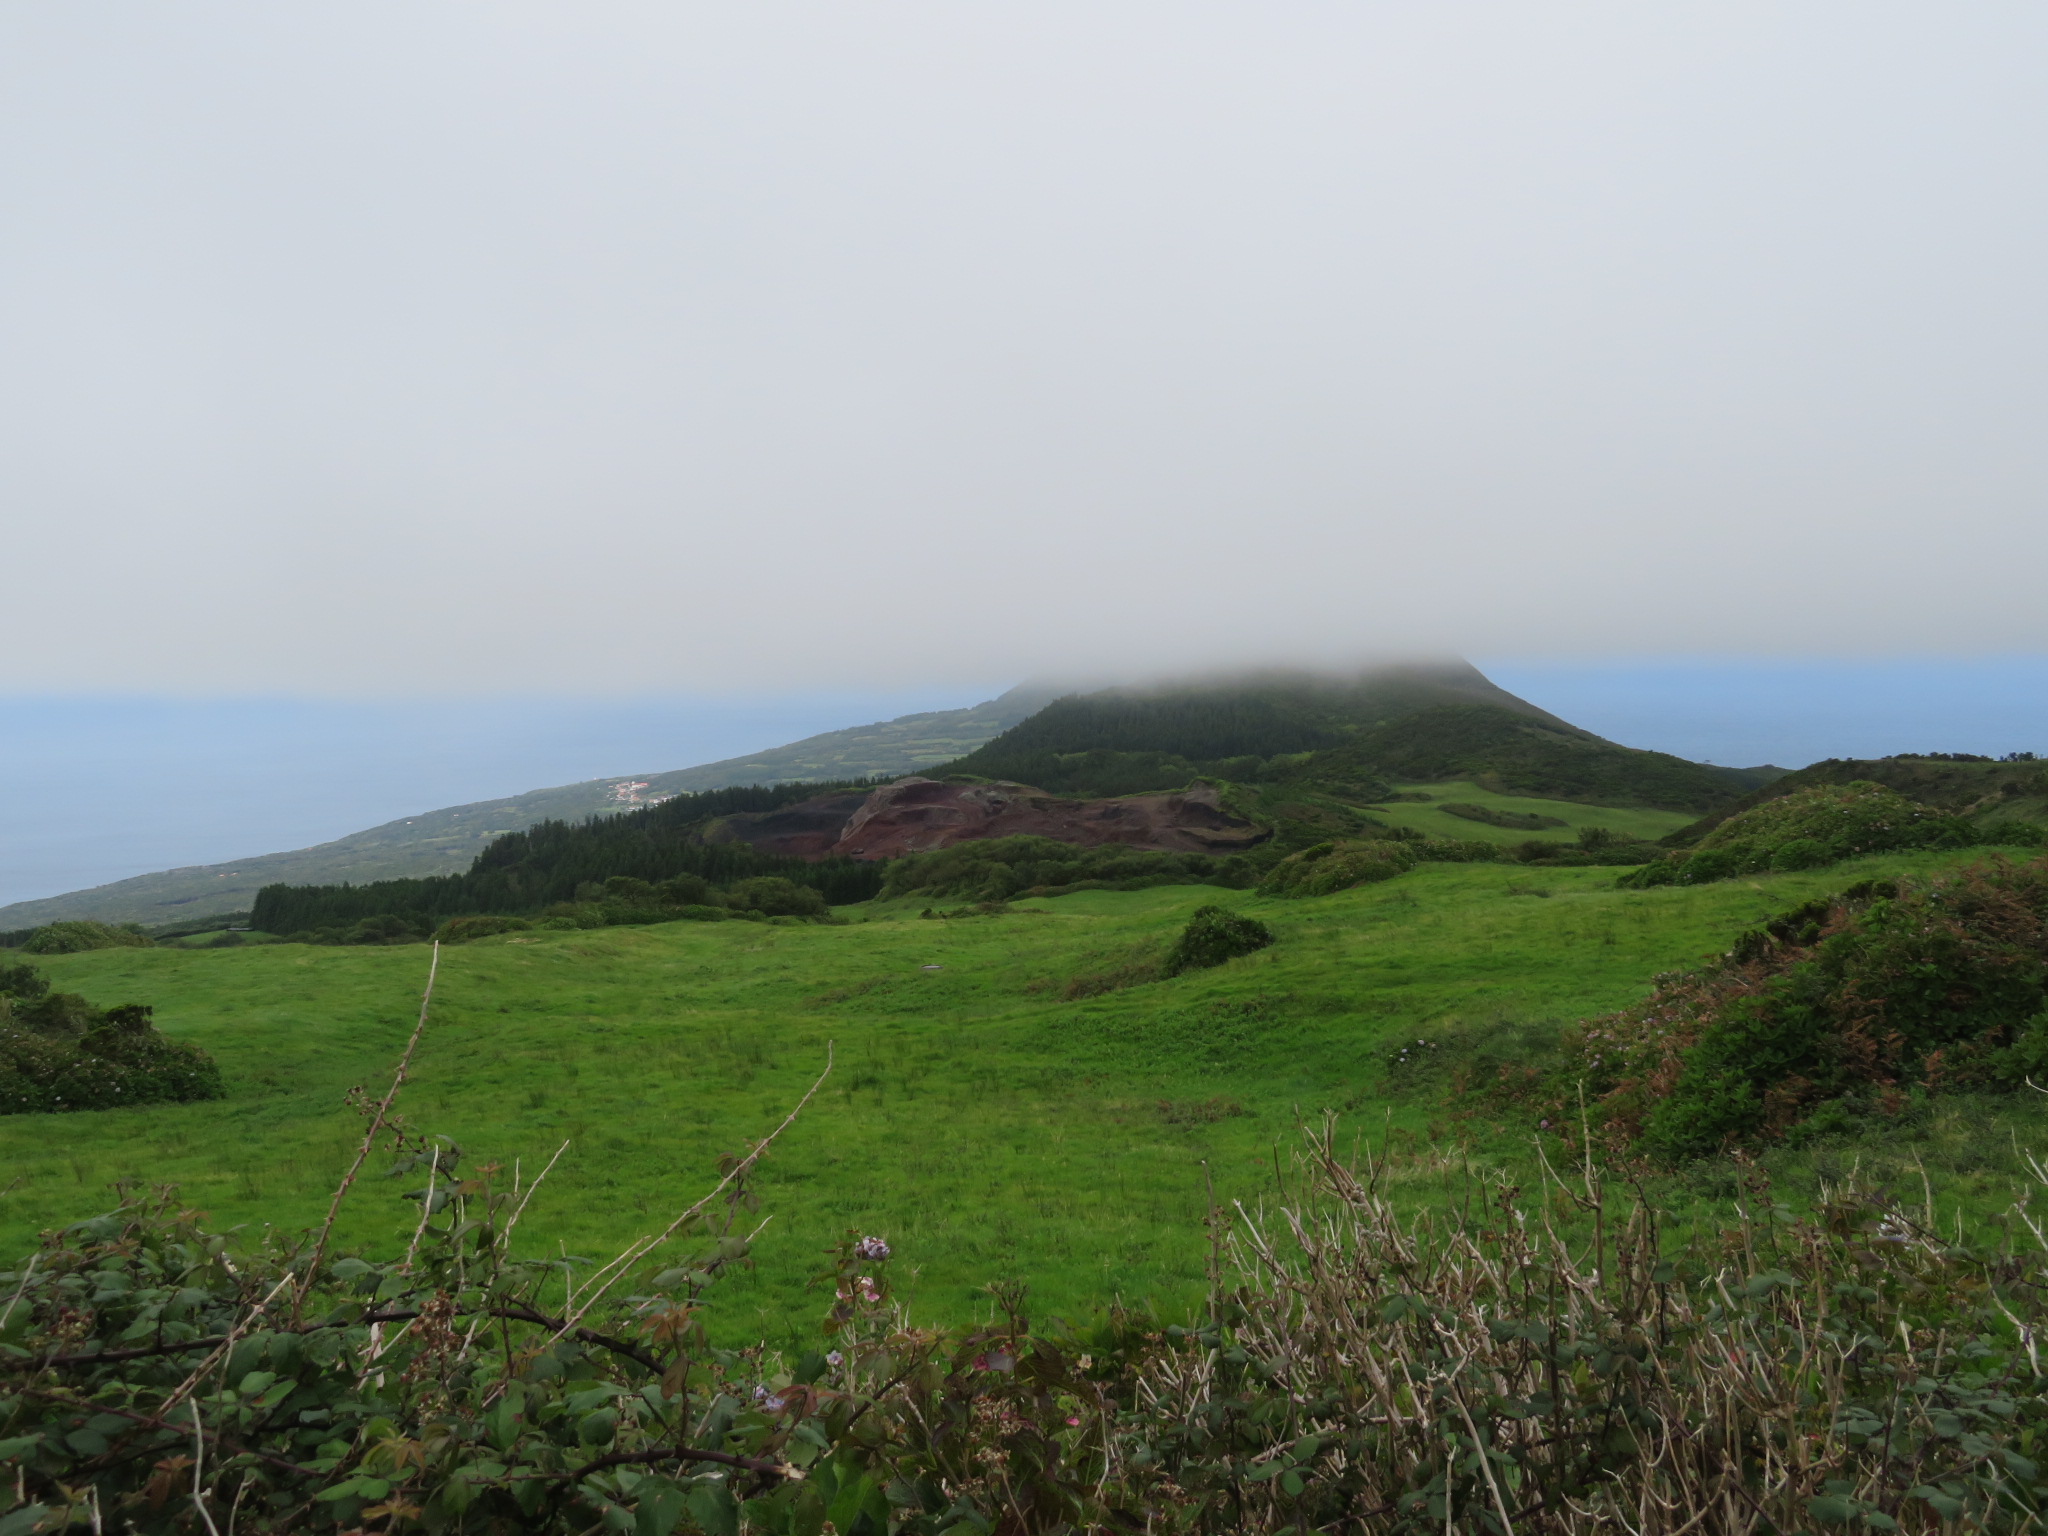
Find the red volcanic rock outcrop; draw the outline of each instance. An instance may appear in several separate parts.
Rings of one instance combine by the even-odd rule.
[[[911,777],[862,795],[821,796],[774,812],[733,815],[715,824],[706,836],[713,841],[743,841],[763,851],[806,858],[839,855],[871,860],[933,850],[964,841],[1033,834],[1082,846],[1120,845],[1144,850],[1223,853],[1249,848],[1267,837],[1265,829],[1223,808],[1215,788],[1202,784],[1182,792],[1086,801],[1058,799],[1032,787],[1013,783],[954,783]]]

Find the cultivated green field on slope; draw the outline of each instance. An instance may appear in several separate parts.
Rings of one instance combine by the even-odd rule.
[[[696,1197],[716,1156],[761,1133],[796,1099],[836,1040],[838,1071],[765,1167],[760,1269],[721,1289],[719,1327],[731,1334],[777,1333],[818,1308],[801,1290],[825,1245],[848,1227],[887,1235],[903,1258],[897,1273],[919,1315],[933,1321],[981,1314],[990,1278],[1027,1279],[1040,1307],[1079,1312],[1117,1296],[1185,1301],[1201,1279],[1204,1158],[1222,1198],[1261,1195],[1299,1114],[1335,1110],[1357,1127],[1427,1134],[1431,1105],[1385,1098],[1385,1062],[1395,1043],[1454,1020],[1560,1023],[1640,997],[1653,973],[1692,963],[1762,916],[1870,873],[1944,868],[1969,854],[1868,859],[1822,871],[1634,893],[1613,889],[1613,870],[1427,864],[1398,880],[1315,901],[1282,902],[1204,887],[1074,895],[994,918],[926,922],[899,911],[838,927],[699,924],[524,935],[445,950],[432,1021],[400,1107],[416,1126],[457,1138],[471,1158],[538,1167],[565,1138],[571,1146],[522,1229],[528,1252],[603,1254]],[[114,950],[48,959],[54,980],[99,1002],[152,1001],[162,1028],[214,1051],[231,1086],[226,1102],[0,1121],[0,1243],[22,1252],[38,1228],[104,1207],[110,1180],[169,1182],[222,1223],[313,1224],[360,1129],[341,1099],[352,1084],[380,1086],[410,1026],[427,958],[424,947],[338,949],[280,945],[214,951]],[[1220,969],[1070,1003],[1051,986],[1167,939],[1194,906],[1220,898],[1273,924],[1279,944]],[[369,1180],[345,1215],[344,1239],[388,1245],[411,1211],[391,1183]],[[1481,1156],[1515,1157],[1527,1128],[1474,1126]],[[1419,1200],[1456,1157],[1411,1170]],[[1220,1097],[1246,1112],[1208,1120],[1200,1106]],[[1991,1169],[1977,1193],[2002,1204]]]
[[[1439,837],[1488,840],[1508,844],[1534,839],[1574,842],[1580,827],[1601,826],[1627,837],[1653,841],[1695,820],[1686,813],[1651,809],[1592,806],[1583,803],[1498,793],[1469,782],[1397,785],[1397,791],[1430,795],[1428,803],[1395,801],[1374,804],[1368,813],[1376,820]],[[1444,803],[1474,804],[1502,812],[1545,815],[1563,821],[1565,826],[1530,830],[1499,827],[1444,812]]]

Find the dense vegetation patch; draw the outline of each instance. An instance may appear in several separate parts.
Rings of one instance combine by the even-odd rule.
[[[46,977],[29,965],[0,966],[0,1114],[87,1110],[221,1097],[223,1090],[218,1070],[207,1054],[187,1044],[166,1039],[152,1027],[150,1007],[133,1003],[100,1010],[76,994],[53,991]]]
[[[590,904],[590,892],[617,876],[650,885],[693,879],[706,892],[765,876],[812,889],[823,906],[868,899],[881,887],[879,866],[839,857],[814,862],[763,854],[740,842],[707,843],[701,833],[711,821],[737,813],[771,811],[844,785],[791,784],[710,791],[678,797],[634,812],[590,819],[576,826],[549,821],[491,842],[465,874],[328,886],[268,886],[258,893],[250,923],[264,932],[345,942],[382,942],[365,929],[365,938],[347,939],[366,922],[423,937],[451,918],[484,914],[541,917],[560,904]]]
[[[1539,813],[1514,812],[1467,802],[1445,802],[1437,807],[1443,814],[1508,829],[1533,831],[1569,825],[1564,819]]]
[[[1257,888],[1262,895],[1296,897],[1321,896],[1393,878],[1425,862],[1461,863],[1513,858],[1513,852],[1488,841],[1433,838],[1400,829],[1388,829],[1379,837],[1318,842],[1278,860],[1265,874]]]
[[[499,914],[463,915],[430,927],[431,920],[416,913],[377,912],[347,927],[304,931],[286,936],[293,942],[357,945],[419,943],[431,938],[450,944],[532,929],[559,931],[670,922],[789,918],[816,921],[829,921],[830,910],[818,889],[779,876],[757,875],[739,879],[721,890],[699,876],[683,875],[655,883],[624,875],[580,884],[571,900],[551,904],[534,917]]]
[[[121,947],[147,947],[153,941],[134,925],[116,926],[93,920],[69,920],[46,925],[32,930],[19,946],[23,952],[42,955],[66,954]]]
[[[1353,1530],[1377,1536],[1681,1536],[1707,1529],[2034,1532],[2048,1503],[2048,1388],[2030,1344],[2048,1320],[2048,1267],[2020,1224],[1954,1232],[1853,1182],[1810,1211],[1737,1203],[1722,1229],[1689,1246],[1669,1241],[1653,1201],[1609,1187],[1589,1162],[1560,1193],[1489,1183],[1417,1221],[1400,1215],[1382,1187],[1407,1169],[1340,1156],[1331,1133],[1310,1138],[1270,1218],[1210,1219],[1208,1296],[1183,1322],[1120,1306],[1081,1327],[1030,1316],[1023,1286],[992,1282],[983,1323],[921,1328],[893,1306],[889,1240],[851,1231],[825,1257],[811,1343],[785,1353],[714,1346],[701,1321],[720,1281],[750,1262],[755,1146],[706,1197],[562,1294],[557,1263],[526,1258],[513,1239],[532,1189],[400,1131],[392,1173],[411,1173],[420,1210],[371,1253],[338,1255],[319,1233],[219,1232],[163,1194],[62,1228],[0,1275],[0,1458],[17,1503],[8,1534],[99,1527],[159,1536],[228,1527],[249,1536],[331,1532],[847,1536],[1162,1530],[1202,1536]],[[1229,1117],[1228,1100],[1160,1112],[1161,1119]],[[1703,1527],[1699,1515],[1733,1507],[1739,1519]]]
[[[1626,866],[1647,864],[1659,858],[1663,852],[1655,844],[1620,834],[1603,825],[1580,826],[1574,841],[1568,843],[1554,840],[1532,839],[1516,844],[1505,850],[1506,856],[1523,863],[1575,866]]]
[[[951,847],[889,861],[879,894],[884,898],[918,896],[1000,901],[1014,897],[1064,894],[1075,890],[1136,889],[1169,884],[1213,884],[1228,887],[1248,886],[1256,879],[1258,866],[1253,856],[1153,852],[1114,846],[1086,848],[1043,837],[1024,835],[959,843]]]
[[[1867,882],[1795,909],[1741,938],[1719,961],[1698,970],[1661,977],[1644,1003],[1578,1027],[1566,1037],[1567,1064],[1556,1075],[1561,1107],[1582,1081],[1609,1136],[1670,1162],[1736,1145],[1843,1128],[1860,1112],[1895,1110],[1909,1097],[1955,1086],[2001,1087],[2048,1075],[2048,858],[2017,864],[1995,858],[1940,879]]]
[[[1193,970],[1213,967],[1272,945],[1276,937],[1266,923],[1214,904],[1197,908],[1169,951],[1164,962],[1164,974],[1171,977]]]
[[[2033,752],[2022,751],[1997,759],[1971,754],[1941,753],[1904,754],[1878,759],[1826,759],[1790,773],[1756,789],[1742,799],[1671,835],[1669,842],[1690,847],[1727,818],[1774,799],[1820,785],[1844,786],[1856,782],[1878,783],[1918,803],[1980,820],[2017,820],[2035,825],[2037,841],[2048,818],[2048,769]]]
[[[1630,888],[1702,883],[1738,875],[1816,868],[1863,854],[1909,849],[1969,847],[1982,839],[1968,819],[1924,806],[1885,786],[1863,780],[1843,785],[1816,785],[1767,801],[1718,824],[1689,851],[1676,851],[1622,878]]]
[[[1305,897],[1327,895],[1361,885],[1392,879],[1414,867],[1419,860],[1408,844],[1391,840],[1317,843],[1278,862],[1259,884],[1261,895]]]

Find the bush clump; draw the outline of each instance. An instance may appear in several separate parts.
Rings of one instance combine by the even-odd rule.
[[[1275,934],[1261,922],[1214,904],[1198,907],[1168,953],[1162,970],[1170,977],[1191,970],[1217,966],[1275,943]]]
[[[166,1039],[153,1027],[150,1007],[133,1003],[100,1010],[79,995],[52,991],[46,977],[30,966],[0,967],[0,1114],[104,1109],[129,1105],[217,1098],[224,1094],[218,1069],[209,1056],[191,1045]]]
[[[0,1256],[9,1370],[0,1415],[8,1536],[91,1528],[160,1536],[214,1529],[316,1536],[398,1533],[709,1533],[1172,1532],[1179,1536],[1504,1536],[1720,1536],[1728,1532],[2037,1535],[2048,1489],[2039,1443],[2048,1397],[2035,1343],[2048,1323],[2048,1266],[2021,1220],[1934,1220],[1853,1176],[1810,1206],[1746,1198],[1678,1237],[1650,1194],[1583,1166],[1586,1218],[1505,1182],[1484,1200],[1392,1201],[1387,1183],[1441,1174],[1445,1151],[1390,1134],[1361,1160],[1328,1129],[1308,1137],[1284,1186],[1209,1233],[1209,1284],[1176,1322],[1125,1302],[1078,1326],[1027,1317],[1021,1284],[994,1283],[989,1317],[954,1327],[920,1326],[901,1307],[891,1271],[932,1249],[853,1230],[829,1252],[821,1319],[776,1306],[761,1327],[816,1346],[732,1348],[706,1332],[716,1290],[751,1259],[752,1159],[732,1159],[733,1213],[684,1225],[682,1252],[627,1250],[609,1267],[626,1278],[571,1312],[549,1295],[560,1271],[510,1251],[517,1196],[480,1172],[460,1178],[453,1144],[407,1147],[393,1164],[438,1192],[345,1256],[275,1228],[221,1230],[169,1189],[45,1232],[35,1252]],[[1155,1125],[1195,1134],[1244,1110],[1224,1095],[1157,1104]]]
[[[782,877],[761,876],[737,881],[726,891],[725,904],[737,912],[758,912],[767,917],[823,918],[829,915],[829,908],[823,896],[816,888],[797,884]]]
[[[1418,859],[1413,843],[1376,840],[1317,843],[1285,858],[1271,869],[1257,888],[1262,895],[1305,897],[1325,895],[1397,877],[1413,868]]]
[[[119,947],[149,947],[153,942],[137,928],[118,927],[94,920],[69,920],[51,924],[35,929],[21,946],[22,952],[43,955],[65,954]]]
[[[1615,866],[1646,865],[1660,858],[1664,851],[1655,845],[1599,825],[1579,827],[1575,842],[1533,839],[1522,842],[1506,850],[1507,856],[1520,863],[1559,866]]]
[[[1628,888],[1698,884],[1739,875],[1815,868],[1864,854],[1908,849],[1969,847],[1983,840],[1968,819],[1924,806],[1887,787],[1861,779],[1845,785],[1818,785],[1777,798],[1731,817],[1713,829],[1689,852],[1673,853],[1620,879]]]
[[[1850,1101],[1897,1108],[1911,1096],[1953,1087],[2010,1088],[2048,1069],[2048,858],[2017,864],[1997,857],[1942,878],[1913,882],[1868,881],[1794,909],[1740,939],[1726,955],[1703,969],[1660,977],[1649,1000],[1571,1031],[1555,1086],[1560,1108],[1573,1104],[1581,1082],[1613,1140],[1671,1162],[1792,1133],[1824,1107]]]

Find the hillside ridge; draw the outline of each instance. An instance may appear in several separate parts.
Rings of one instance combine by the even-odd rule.
[[[1730,817],[1799,790],[1822,785],[1839,786],[1861,781],[1882,784],[1925,806],[1964,815],[2048,823],[2048,764],[2027,753],[2000,759],[1967,754],[1908,754],[1872,759],[1825,759],[1775,778],[1735,801],[1670,834],[1663,841],[1677,847],[1690,847]]]
[[[421,812],[309,847],[196,866],[185,866],[0,907],[0,932],[77,918],[159,925],[193,916],[246,910],[264,885],[354,883],[460,873],[494,838],[548,821],[579,822],[589,817],[630,811],[675,795],[738,785],[823,781],[914,773],[957,757],[1032,714],[1059,690],[1029,682],[979,704],[957,710],[927,711],[816,735],[756,753],[669,771],[607,777]]]

